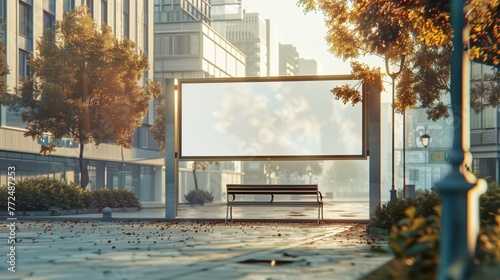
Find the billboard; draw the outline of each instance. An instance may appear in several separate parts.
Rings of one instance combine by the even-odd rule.
[[[363,86],[359,80],[353,80],[348,76],[296,76],[291,77],[226,78],[206,79],[187,79],[178,81],[178,114],[179,158],[187,160],[201,160],[205,159],[222,160],[266,160],[359,159],[366,159],[365,134],[365,105],[361,102],[353,106],[336,99],[330,89],[347,84],[358,89],[364,93]]]

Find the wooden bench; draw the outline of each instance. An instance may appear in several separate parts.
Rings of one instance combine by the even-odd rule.
[[[253,185],[231,184],[227,184],[227,204],[225,224],[226,224],[229,216],[232,222],[232,207],[239,207],[251,206],[260,207],[272,207],[276,206],[293,207],[317,207],[318,211],[318,216],[317,223],[319,224],[323,219],[323,205],[322,194],[318,189],[318,185],[314,184],[308,185]],[[269,200],[254,200],[254,197],[249,198],[248,195],[269,195]],[[283,199],[284,195],[298,196],[308,198],[305,200],[297,200]]]

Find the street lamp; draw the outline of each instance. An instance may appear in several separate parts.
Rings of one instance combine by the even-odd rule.
[[[421,140],[422,144],[426,149],[429,144],[431,138],[426,132],[425,134],[421,136]],[[424,172],[424,177],[425,181],[424,189],[426,189],[427,183],[427,170],[426,166],[427,162],[427,151],[425,150],[425,163],[424,167],[425,171]]]
[[[312,182],[312,176],[313,172],[310,170],[308,171],[309,179],[309,184],[313,183]]]
[[[397,192],[395,188],[395,180],[394,176],[395,170],[395,163],[394,165],[395,160],[394,153],[395,147],[394,143],[395,133],[394,123],[395,117],[394,111],[395,97],[395,80],[397,76],[401,71],[403,67],[405,59],[405,55],[400,55],[400,65],[396,65],[400,68],[395,72],[391,69],[388,57],[385,57],[386,69],[387,74],[391,77],[392,83],[392,107],[393,105],[392,112],[392,136],[391,140],[392,146],[391,152],[392,156],[392,167],[391,172],[392,178],[392,182],[390,193],[391,193],[390,198],[390,202],[395,202],[397,199]]]

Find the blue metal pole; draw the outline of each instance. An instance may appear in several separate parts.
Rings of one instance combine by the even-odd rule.
[[[168,219],[174,219],[177,217],[178,199],[178,172],[177,141],[175,137],[177,136],[176,129],[176,116],[177,112],[175,95],[176,93],[176,84],[175,79],[166,79],[164,89],[166,96],[166,119],[165,126],[166,124],[165,135],[166,139],[165,144],[165,196],[166,194],[165,203],[165,217]]]
[[[454,130],[453,147],[451,155],[452,172],[437,185],[442,198],[442,209],[441,218],[442,222],[440,248],[440,261],[438,279],[466,279],[472,257],[472,253],[469,249],[470,238],[469,234],[470,226],[468,219],[469,208],[468,199],[468,193],[473,187],[474,176],[468,169],[467,162],[463,162],[466,154],[470,160],[469,144],[469,114],[470,102],[468,86],[464,87],[464,83],[469,83],[468,68],[469,59],[468,52],[468,43],[469,37],[465,17],[464,8],[465,0],[452,0],[451,5],[451,25],[453,29],[453,50],[451,60],[451,104],[453,115]]]

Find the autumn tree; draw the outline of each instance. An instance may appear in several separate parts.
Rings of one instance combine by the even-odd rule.
[[[6,63],[5,48],[5,44],[1,43],[0,44],[0,94],[3,94],[7,92],[7,88],[6,77],[9,72],[9,71],[8,67]]]
[[[9,72],[8,66],[6,62],[5,49],[5,44],[1,42],[0,43],[0,96],[5,93],[7,92],[7,86],[6,77]],[[0,17],[0,28],[2,28],[6,25]],[[0,34],[0,39],[3,35],[4,34]]]
[[[84,161],[84,148],[86,144],[98,144],[113,142],[125,148],[130,148],[134,132],[141,124],[151,100],[159,96],[161,89],[158,83],[150,81],[144,86],[139,85],[144,71],[148,69],[148,58],[142,53],[135,52],[135,43],[128,39],[118,40],[113,34],[110,26],[104,25],[98,26],[87,12],[84,6],[65,14],[62,21],[56,21],[54,30],[46,30],[37,42],[37,55],[29,62],[34,75],[23,80],[15,95],[7,94],[3,95],[1,102],[12,110],[21,112],[22,120],[28,124],[25,135],[35,139],[49,132],[53,141],[67,136],[80,144],[79,160],[80,170],[80,182],[83,189],[88,183],[87,167]],[[42,145],[40,152],[45,155],[54,151],[54,145]]]
[[[207,170],[210,165],[212,164],[216,166],[217,166],[221,163],[217,161],[193,161],[192,164],[192,172],[195,185],[195,190],[199,190],[198,185],[198,183],[196,173],[197,170]]]
[[[450,62],[452,46],[451,40],[452,32],[449,20],[450,8],[450,1],[418,0],[392,1],[384,0],[299,0],[298,4],[303,6],[306,12],[320,9],[324,14],[328,30],[326,39],[333,54],[343,59],[356,61],[366,54],[372,54],[384,57],[388,62],[398,62],[403,55],[406,59],[398,79],[395,108],[400,112],[419,103],[426,108],[430,118],[434,120],[449,115],[447,105],[442,102],[443,95],[449,93]],[[499,1],[470,0],[468,18],[471,29],[471,60],[498,67],[500,63],[500,55],[498,51],[500,36],[498,27],[500,23],[499,8]],[[340,87],[333,89],[334,94],[345,102],[357,102],[358,97],[352,89]],[[500,97],[498,91],[481,92],[481,100],[489,100],[490,104],[497,104]],[[353,69],[353,75],[363,78],[367,74],[366,68]],[[472,105],[479,105],[479,101]]]
[[[151,134],[153,138],[159,145],[159,150],[164,154],[166,146],[165,142],[166,132],[165,128],[166,122],[166,111],[165,98],[162,94],[158,99],[161,103],[155,107],[156,114],[153,125],[149,129]]]

